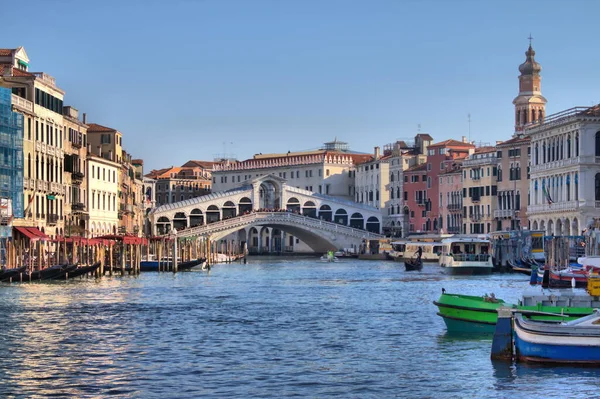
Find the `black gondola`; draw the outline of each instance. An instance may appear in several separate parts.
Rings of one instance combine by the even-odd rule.
[[[25,272],[27,268],[27,266],[21,266],[23,267],[8,269],[4,269],[0,275],[0,281],[7,282],[11,281],[11,277],[13,280],[21,274]]]
[[[419,258],[409,258],[411,259],[406,259],[404,260],[405,268],[406,271],[421,271],[422,269],[422,260]]]
[[[183,263],[178,264],[178,271],[182,271],[189,270],[195,267],[200,265],[207,260],[204,258],[200,258],[198,259],[186,262],[181,262]]]
[[[97,262],[93,264],[86,266],[81,266],[67,273],[69,274],[58,278],[63,278],[63,277],[70,278],[68,279],[73,278],[85,275],[89,273],[93,273],[94,272],[100,267],[101,263],[102,262]]]
[[[76,264],[73,264],[69,265],[65,265],[62,267],[55,273],[48,273],[40,279],[45,280],[59,280],[68,278],[67,276],[70,272],[75,270],[78,266]]]
[[[39,270],[35,270],[29,273],[23,273],[23,281],[27,281],[42,280],[52,276],[61,272],[62,268],[67,267],[67,264],[63,264],[59,265],[52,266],[44,269]]]

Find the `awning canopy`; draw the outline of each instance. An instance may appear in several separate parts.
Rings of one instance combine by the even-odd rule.
[[[95,239],[102,239],[109,240],[122,241],[124,245],[125,244],[142,245],[148,245],[148,241],[146,238],[142,237],[133,236],[127,235],[103,235],[105,236],[95,237]]]
[[[42,232],[36,227],[29,227],[15,226],[14,229],[32,241],[41,240],[48,240],[51,238]]]

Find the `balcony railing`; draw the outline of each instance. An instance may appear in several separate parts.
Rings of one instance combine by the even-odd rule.
[[[50,225],[56,225],[57,222],[59,218],[60,217],[56,214],[48,214],[47,217],[47,224]]]
[[[71,142],[71,147],[74,148],[78,149],[82,148],[82,144],[77,142]]]
[[[570,201],[566,202],[561,202],[549,204],[545,204],[529,205],[527,208],[527,214],[530,215],[535,213],[548,212],[569,211],[576,210],[580,207],[579,201]]]
[[[76,202],[72,203],[72,211],[83,211],[85,210],[85,206],[83,203],[79,202]]]
[[[469,217],[472,221],[480,221],[482,219],[483,215],[479,214],[470,214]]]
[[[417,205],[421,206],[425,206],[426,200],[424,199],[417,199],[416,201]]]
[[[500,210],[494,210],[494,217],[497,218],[502,218],[513,217],[515,211],[511,209],[504,209]]]
[[[448,204],[447,209],[450,211],[460,211],[462,209],[462,205],[460,204]]]
[[[33,102],[32,102],[12,93],[12,105],[21,110],[29,112],[33,112]]]
[[[72,172],[72,181],[75,182],[81,182],[85,176],[84,173],[80,172]]]
[[[461,231],[460,227],[448,227],[447,230],[448,233],[455,234],[459,234]]]

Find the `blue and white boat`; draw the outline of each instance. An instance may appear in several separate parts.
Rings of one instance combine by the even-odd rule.
[[[514,317],[514,343],[517,360],[526,362],[600,365],[600,313],[597,308],[591,315],[567,322],[547,322],[533,321],[518,313]]]

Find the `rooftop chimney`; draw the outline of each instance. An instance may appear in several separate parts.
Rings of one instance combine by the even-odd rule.
[[[87,122],[87,114],[85,113],[83,113],[83,124],[86,124]]]
[[[462,141],[463,143],[467,143],[467,137],[466,136],[462,136]]]
[[[102,157],[102,148],[99,144],[97,147],[98,151],[98,156]]]
[[[375,146],[374,149],[374,156],[375,160],[379,159],[380,157],[380,148],[379,146]]]

